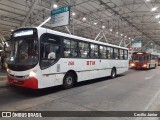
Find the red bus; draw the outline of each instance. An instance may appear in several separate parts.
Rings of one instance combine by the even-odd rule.
[[[160,56],[158,59],[158,66],[160,66]]]
[[[130,63],[130,68],[139,69],[145,69],[156,68],[156,67],[158,64],[158,55],[152,54],[153,53],[139,52],[136,52],[132,53],[132,59]]]

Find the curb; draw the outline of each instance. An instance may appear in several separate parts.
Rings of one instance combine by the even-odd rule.
[[[9,86],[8,85],[7,80],[3,80],[5,81],[0,81],[0,88],[5,87]]]

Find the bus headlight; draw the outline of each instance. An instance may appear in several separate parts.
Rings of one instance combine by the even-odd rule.
[[[36,76],[36,72],[32,71],[29,73],[30,78],[31,77],[35,77]]]
[[[145,65],[144,63],[143,67],[147,67],[146,63]]]
[[[133,63],[131,63],[132,68],[134,66],[136,65]]]

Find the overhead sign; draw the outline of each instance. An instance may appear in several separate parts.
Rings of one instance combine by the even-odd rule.
[[[137,48],[142,47],[142,43],[141,40],[132,40],[132,42],[131,43],[133,48]]]
[[[51,11],[51,27],[56,27],[61,26],[68,25],[70,21],[70,7],[68,6],[67,6],[54,10]]]

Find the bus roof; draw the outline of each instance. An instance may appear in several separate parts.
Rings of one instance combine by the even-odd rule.
[[[77,39],[81,41],[83,41],[95,43],[103,45],[112,46],[113,47],[120,48],[128,50],[128,48],[115,45],[102,42],[92,40],[92,39],[85,38],[73,35],[72,35],[65,33],[60,32],[45,28],[41,27],[30,27],[33,28],[37,28],[37,29],[40,33],[41,34],[45,33],[49,33],[61,36],[70,38]]]
[[[134,52],[131,54],[136,55],[150,55],[148,54],[157,55],[153,53],[141,52]]]

